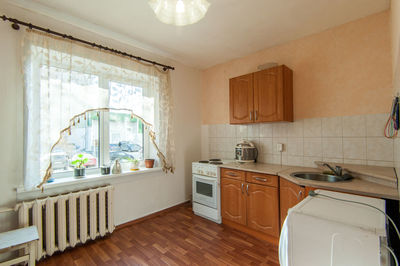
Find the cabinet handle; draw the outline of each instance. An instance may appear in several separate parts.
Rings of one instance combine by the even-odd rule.
[[[249,187],[249,184],[247,184],[246,187],[246,194],[249,195],[248,191]]]
[[[267,178],[255,177],[253,178],[258,181],[267,182]]]
[[[244,192],[244,183],[242,183],[241,186],[241,191],[243,195]]]
[[[232,172],[226,172],[226,175],[234,177],[237,177],[238,175],[236,173]]]
[[[258,113],[259,112],[255,111],[255,120],[259,119],[258,118]]]
[[[252,111],[250,111],[250,121],[252,121]]]
[[[301,190],[300,190],[298,194],[297,199],[299,200],[302,195],[303,194]]]

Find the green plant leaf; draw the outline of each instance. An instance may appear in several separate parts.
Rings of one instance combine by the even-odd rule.
[[[79,158],[83,158],[83,154],[79,154],[77,155]]]

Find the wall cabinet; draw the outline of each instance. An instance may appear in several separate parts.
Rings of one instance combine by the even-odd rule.
[[[279,236],[279,207],[278,184],[277,176],[268,175],[221,168],[221,214],[224,222],[228,221],[245,226],[260,233],[269,235],[278,238]]]
[[[284,65],[279,66],[256,72],[230,79],[230,123],[233,124],[259,123],[264,122],[287,121],[293,121],[293,85],[292,70]]]

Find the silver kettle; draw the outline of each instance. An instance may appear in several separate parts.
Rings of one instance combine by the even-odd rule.
[[[236,161],[245,163],[246,162],[256,162],[258,154],[258,150],[252,142],[244,140],[243,140],[235,146],[235,159]]]

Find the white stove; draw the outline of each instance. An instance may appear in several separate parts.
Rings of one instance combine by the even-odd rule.
[[[217,223],[221,223],[220,191],[220,172],[219,167],[227,162],[216,159],[211,159],[207,161],[192,162],[192,175],[193,201],[193,210],[195,214],[211,220]]]

